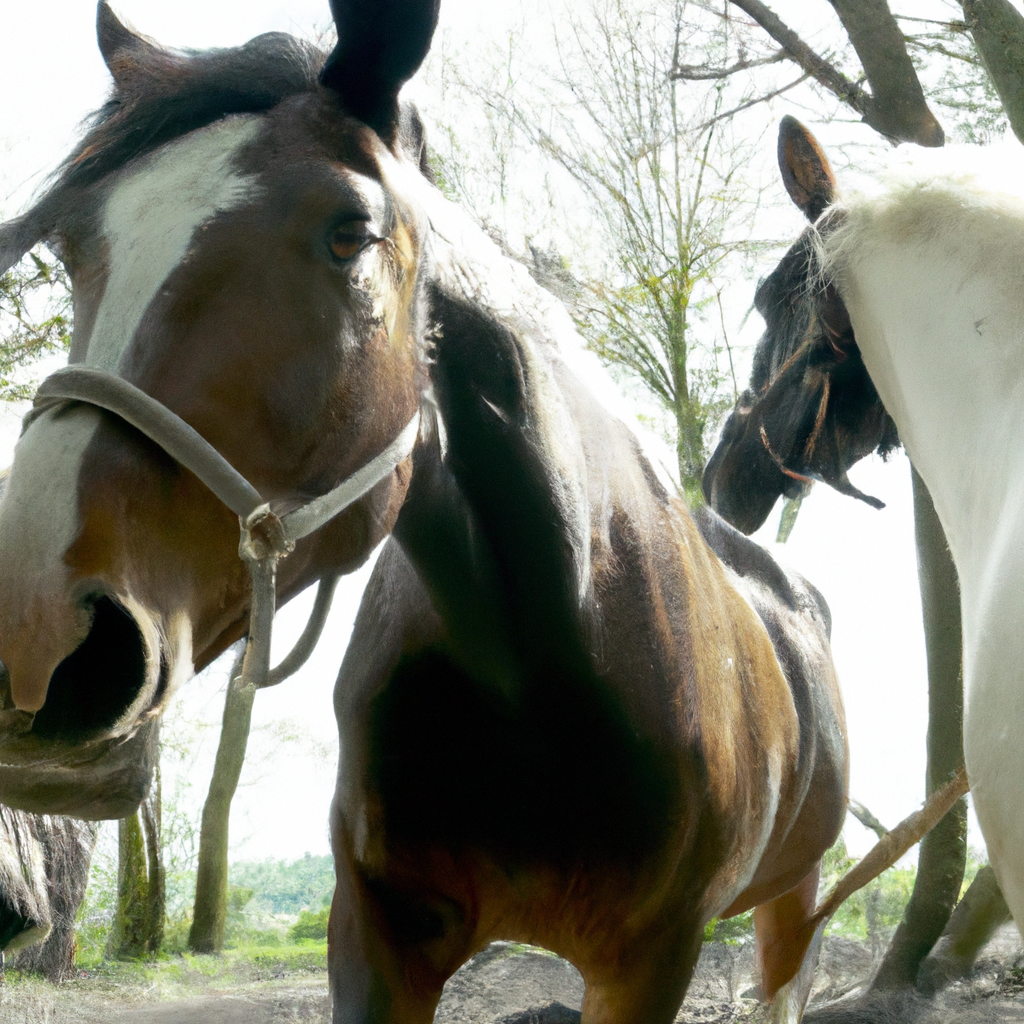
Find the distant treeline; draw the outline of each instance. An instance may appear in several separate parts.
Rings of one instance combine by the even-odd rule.
[[[231,865],[229,871],[229,886],[252,890],[253,897],[246,907],[246,911],[263,913],[296,915],[306,908],[317,910],[330,900],[334,892],[335,876],[331,855],[314,856],[308,853],[302,858],[294,861],[276,860],[237,862]]]

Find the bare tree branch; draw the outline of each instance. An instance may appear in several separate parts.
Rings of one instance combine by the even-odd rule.
[[[782,46],[789,58],[799,65],[809,75],[865,118],[869,109],[871,97],[860,85],[850,80],[833,65],[816,53],[761,0],[729,0],[750,16],[777,42]]]
[[[773,64],[789,58],[785,50],[780,50],[767,57],[756,59],[740,59],[731,66],[717,68],[706,65],[675,65],[668,75],[670,79],[679,80],[700,81],[726,78],[738,72],[752,68]]]
[[[865,827],[875,832],[877,836],[881,839],[887,835],[889,830],[872,814],[868,808],[854,799],[850,798],[848,802],[848,808],[851,814]]]
[[[705,130],[717,122],[725,120],[742,111],[772,99],[788,91],[807,80],[811,76],[806,73],[789,83],[771,92],[745,102],[731,109],[717,115],[700,126],[700,130]]]
[[[882,61],[869,56],[868,79],[873,73],[885,86],[885,102],[879,101],[859,84],[849,79],[834,65],[815,52],[761,0],[729,0],[748,15],[782,46],[789,58],[820,84],[861,115],[865,123],[893,142],[912,141],[924,145],[942,145],[942,128],[924,104],[926,117],[913,123],[911,131],[905,131],[904,118],[894,117],[889,108],[892,104],[891,87],[893,76],[884,74],[881,69]],[[840,6],[846,11],[863,2],[864,7],[875,9],[880,3],[893,31],[900,33],[884,0],[830,0],[839,12]],[[850,21],[860,33],[861,21],[851,14]],[[862,46],[867,45],[867,36],[858,36]],[[865,59],[851,36],[861,60]],[[909,64],[909,59],[903,46],[903,57]],[[896,61],[895,67],[905,69],[900,61]],[[921,89],[914,72],[913,81]]]
[[[943,129],[927,105],[921,85],[907,51],[903,36],[886,0],[830,0],[838,15],[862,64],[872,91],[868,114],[864,120],[885,136],[901,141],[911,141],[923,146],[939,147],[945,143]]]
[[[970,53],[963,53],[953,50],[939,42],[926,42],[925,39],[932,38],[928,36],[920,37],[907,36],[905,41],[909,47],[929,53],[933,53],[974,66],[981,66],[981,60]]]
[[[957,19],[947,20],[939,20],[899,14],[894,15],[897,22],[908,21],[917,23],[934,25],[942,27],[951,32],[966,32],[966,23]]]

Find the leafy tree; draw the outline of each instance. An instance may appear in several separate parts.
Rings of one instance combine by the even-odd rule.
[[[260,862],[235,862],[230,869],[231,884],[254,890],[253,908],[271,914],[299,914],[302,910],[319,907],[334,894],[335,878],[333,859],[330,855],[315,856],[307,853],[302,859],[289,862],[284,860],[268,860]]]
[[[70,342],[71,326],[71,303],[69,282],[63,267],[41,248],[37,247],[7,273],[0,276],[0,402],[29,399],[35,390],[34,381],[26,380],[23,371],[43,356],[67,348]]]
[[[289,930],[289,938],[296,943],[303,940],[322,940],[327,937],[330,906],[326,905],[316,911],[304,910],[300,912],[298,921]]]

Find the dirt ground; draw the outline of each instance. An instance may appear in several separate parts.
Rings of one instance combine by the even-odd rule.
[[[292,972],[246,977],[219,972],[213,957],[210,964],[176,972],[172,983],[158,973],[129,987],[97,976],[80,978],[57,988],[33,980],[13,979],[0,990],[0,1024],[278,1024],[295,1021],[329,1024],[330,1014],[326,977],[322,972]],[[807,1024],[1024,1024],[1024,948],[1012,927],[1002,931],[984,953],[972,982],[955,985],[932,1003],[905,997],[885,1005],[865,1006],[857,1001],[858,989],[871,974],[872,954],[862,945],[840,939],[826,940]],[[569,1024],[582,1001],[582,978],[570,965],[550,954],[497,943],[464,967],[448,984],[434,1024],[525,1024],[546,1019],[522,1011],[556,1002],[563,1008],[546,1017],[547,1024]],[[751,947],[708,943],[678,1020],[679,1024],[753,1024],[760,1016],[753,997],[754,967]]]

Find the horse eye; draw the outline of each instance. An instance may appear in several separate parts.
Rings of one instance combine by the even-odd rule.
[[[332,233],[329,242],[331,251],[335,258],[341,261],[347,261],[353,258],[369,243],[377,240],[375,236],[370,230],[367,222],[362,220],[352,220],[341,223]]]

